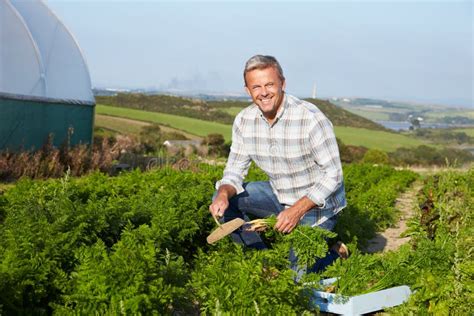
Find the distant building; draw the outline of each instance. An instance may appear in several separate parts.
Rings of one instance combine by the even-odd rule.
[[[182,147],[184,148],[190,146],[194,146],[196,147],[201,145],[201,141],[197,140],[166,140],[163,144],[165,147],[170,148],[177,148]]]

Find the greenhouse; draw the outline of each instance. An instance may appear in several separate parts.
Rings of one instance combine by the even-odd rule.
[[[0,150],[38,149],[51,137],[54,145],[58,146],[66,141],[70,144],[91,143],[92,139],[95,102],[91,87],[91,82],[86,62],[77,42],[65,26],[43,1],[0,0]]]

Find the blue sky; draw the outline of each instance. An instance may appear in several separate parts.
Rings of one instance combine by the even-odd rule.
[[[314,83],[319,97],[345,96],[350,97],[366,97],[457,105],[473,106],[473,5],[471,1],[446,1],[440,2],[418,1],[308,1],[304,2],[246,1],[234,2],[166,1],[83,1],[47,0],[48,5],[53,9],[75,36],[86,57],[94,86],[175,89],[209,92],[243,93],[242,69],[246,60],[254,54],[271,54],[279,60],[285,72],[288,92],[303,97],[311,96]]]

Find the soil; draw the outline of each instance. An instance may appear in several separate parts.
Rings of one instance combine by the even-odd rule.
[[[384,252],[396,250],[402,245],[406,243],[410,240],[410,237],[400,237],[407,230],[407,221],[415,215],[414,210],[417,202],[416,195],[422,187],[422,184],[420,180],[414,182],[410,188],[399,196],[396,201],[395,208],[401,212],[399,222],[393,227],[387,229],[383,232],[377,233],[376,237],[369,241],[367,248],[365,250],[367,253]]]

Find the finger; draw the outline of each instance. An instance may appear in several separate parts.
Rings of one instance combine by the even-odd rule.
[[[218,216],[218,215],[220,208],[218,205],[211,205],[211,214],[214,216]]]

